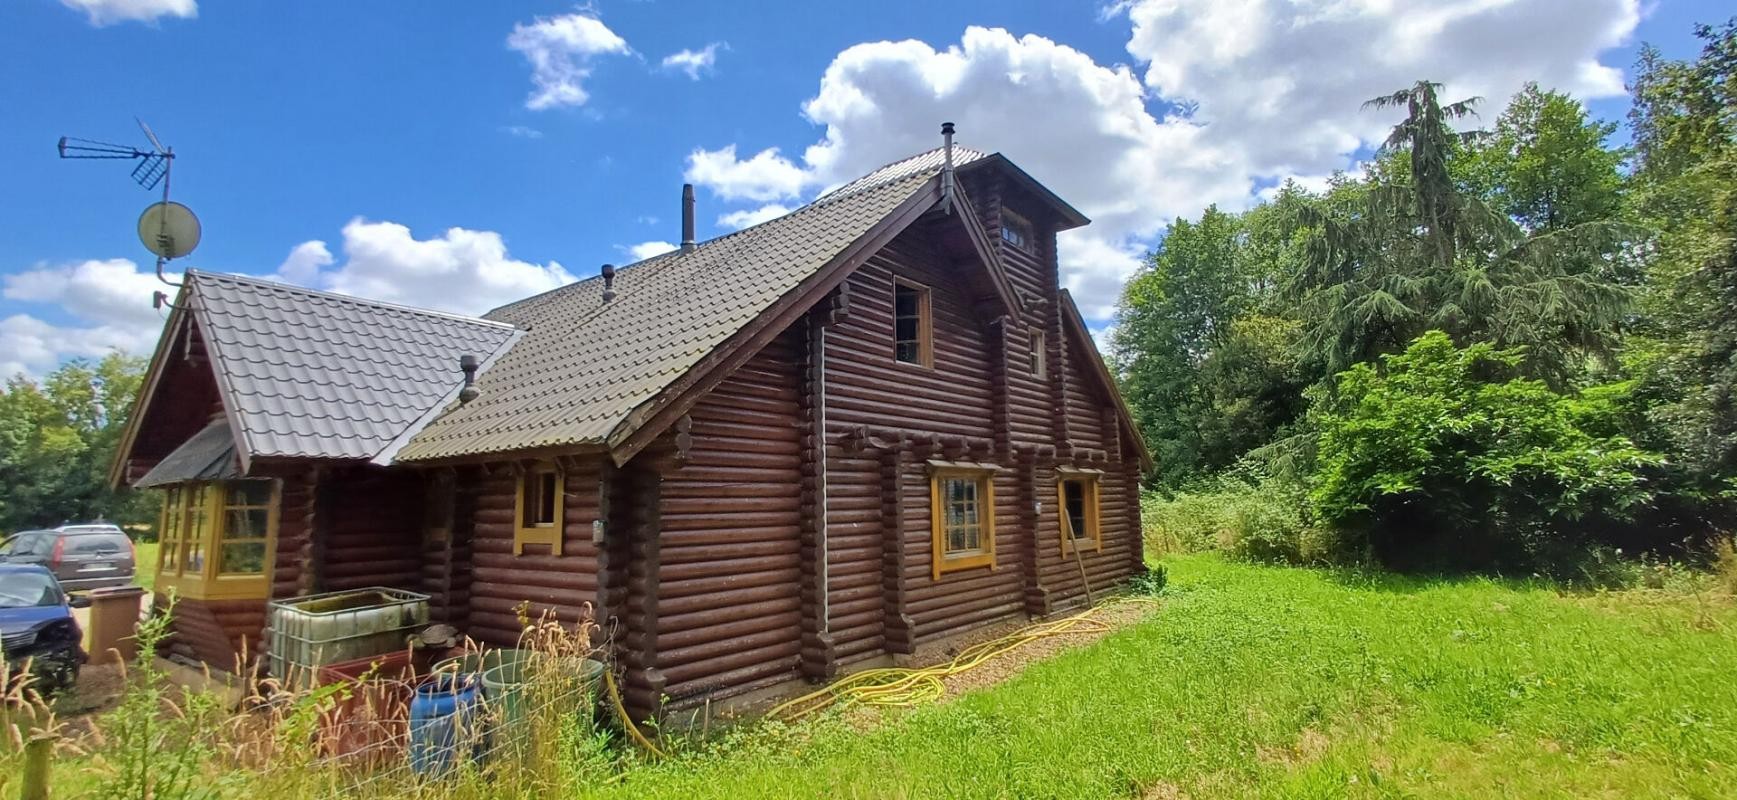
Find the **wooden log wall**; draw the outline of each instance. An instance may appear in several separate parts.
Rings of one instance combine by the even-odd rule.
[[[200,662],[216,670],[233,673],[248,666],[259,653],[260,633],[265,627],[265,600],[206,600],[184,597],[177,600],[174,609],[172,633],[165,644],[168,653],[189,660]],[[166,607],[168,599],[159,593],[153,600],[160,607]],[[245,652],[248,663],[242,663],[240,655]]]
[[[474,478],[462,482],[475,488],[464,493],[470,512],[467,634],[478,640],[496,646],[516,646],[522,631],[517,610],[524,603],[532,620],[548,610],[567,625],[592,617],[597,596],[599,549],[593,542],[593,523],[600,518],[604,468],[599,457],[563,460],[564,498],[562,555],[553,555],[545,545],[527,545],[522,554],[514,555],[515,495],[518,489],[518,470],[511,464],[498,464],[474,472]]]
[[[315,548],[319,551],[320,591],[338,591],[376,586],[416,590],[420,589],[423,510],[423,478],[419,472],[368,467],[331,470],[323,480],[329,497],[316,513],[327,515],[320,529],[326,539]]]
[[[635,475],[641,507],[653,497],[661,497],[661,516],[639,526],[656,544],[632,542],[627,595],[629,649],[650,650],[665,693],[674,706],[695,704],[797,676],[802,648],[803,417],[800,399],[805,323],[797,323],[699,401],[688,415],[692,427],[680,434],[691,442],[677,468],[664,468],[658,493],[645,487],[651,467]],[[640,586],[639,564],[656,564],[652,585]],[[634,641],[634,633],[648,625],[653,628],[644,643]],[[627,466],[668,457],[647,452]],[[634,619],[641,604],[649,620]],[[628,678],[631,690],[635,677],[631,663]]]
[[[1094,591],[1109,587],[1141,567],[1138,508],[1138,464],[1131,443],[1122,441],[1112,400],[1091,376],[1093,354],[1063,325],[1053,223],[1040,204],[1015,190],[995,174],[977,173],[964,183],[995,243],[1015,290],[1026,300],[1020,319],[1027,334],[1008,337],[1008,401],[1012,444],[1027,462],[1029,490],[1038,505],[1020,508],[1036,524],[1033,546],[1037,561],[1027,569],[1026,611],[1042,615],[1085,602],[1079,562],[1062,551],[1060,501],[1056,487],[1056,466],[1103,470],[1099,494],[1103,550],[1080,553]],[[1010,211],[1032,223],[1035,236],[1031,252],[1014,246],[998,236],[1003,216]],[[1040,378],[1029,369],[1029,330],[1042,330],[1047,353],[1045,374]]]
[[[827,442],[829,627],[841,663],[889,652],[910,652],[918,642],[1022,611],[1016,507],[1019,487],[1010,462],[996,479],[998,566],[951,573],[933,581],[927,459],[975,454],[978,460],[995,461],[998,438],[1007,439],[1011,409],[999,407],[995,389],[1003,347],[1000,328],[975,312],[957,270],[974,267],[950,264],[921,226],[915,226],[877,253],[845,283],[850,312],[827,333],[825,360]],[[898,363],[893,357],[892,295],[895,276],[929,287],[933,322],[934,368]],[[858,428],[889,432],[888,452],[852,446],[845,440]]]

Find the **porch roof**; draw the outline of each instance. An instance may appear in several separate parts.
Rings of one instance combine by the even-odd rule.
[[[134,488],[147,488],[183,482],[224,480],[241,477],[241,472],[232,435],[227,423],[221,420],[212,422],[165,457],[134,484]]]

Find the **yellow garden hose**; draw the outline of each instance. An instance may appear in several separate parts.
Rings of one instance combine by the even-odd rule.
[[[1123,598],[1064,618],[1034,624],[1003,637],[968,647],[950,662],[920,669],[882,668],[864,670],[845,676],[823,688],[788,701],[770,710],[767,716],[794,720],[840,703],[846,705],[911,706],[940,699],[944,694],[943,679],[966,672],[996,657],[1043,638],[1069,634],[1110,632],[1110,625],[1089,617],[1114,603],[1129,601],[1137,598]]]
[[[605,669],[604,674],[605,684],[614,709],[628,734],[637,744],[648,752],[659,758],[666,758],[666,754],[641,732],[624,706],[619,689],[612,670]]]

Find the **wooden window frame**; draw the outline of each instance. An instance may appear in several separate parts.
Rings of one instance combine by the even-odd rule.
[[[1028,219],[1018,214],[1003,209],[1001,213],[1000,238],[1002,242],[1022,252],[1033,255],[1037,253],[1035,225]],[[1023,243],[1011,240],[1006,236],[1009,229],[1016,232],[1024,239]]]
[[[1045,331],[1040,328],[1034,327],[1029,331],[1028,339],[1029,357],[1029,366],[1032,377],[1039,380],[1047,379],[1047,339]]]
[[[515,556],[523,554],[525,545],[530,544],[548,545],[551,555],[563,555],[565,476],[563,471],[553,462],[540,462],[526,466],[520,473],[515,493],[514,535],[513,552]],[[533,480],[541,480],[542,476],[553,473],[554,477],[553,520],[547,523],[527,522],[527,496]]]
[[[272,479],[266,505],[232,505],[228,503],[230,485],[239,481],[202,482],[178,484],[165,489],[159,529],[160,544],[156,571],[155,591],[198,599],[260,599],[269,597],[272,576],[275,570],[276,543],[281,509],[282,486],[280,481]],[[235,540],[226,537],[229,510],[263,508],[267,511],[266,536]],[[263,543],[264,552],[259,572],[223,573],[223,545],[254,543]],[[197,570],[188,569],[188,553],[196,547],[205,555]],[[197,537],[191,529],[195,511],[203,513],[208,523]]]
[[[932,551],[932,579],[939,580],[946,573],[983,567],[996,568],[994,475],[998,468],[990,465],[961,464],[930,462],[929,481]],[[977,485],[977,501],[983,546],[978,550],[952,555],[947,554],[943,503],[942,482],[951,479],[973,480]]]
[[[1058,530],[1063,555],[1072,555],[1076,550],[1083,549],[1101,552],[1103,544],[1101,517],[1101,472],[1063,469],[1058,471],[1056,485],[1057,494]],[[1082,484],[1084,489],[1086,536],[1073,535],[1072,524],[1067,508],[1066,485],[1071,482]]]
[[[932,290],[927,285],[896,276],[893,281],[892,304],[892,329],[894,362],[898,364],[929,369],[934,367]],[[902,288],[916,292],[918,299],[918,361],[909,361],[899,358],[898,348],[900,341],[898,337],[898,292]]]

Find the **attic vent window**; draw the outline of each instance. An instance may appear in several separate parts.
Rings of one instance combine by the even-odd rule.
[[[894,322],[895,356],[897,361],[926,367],[933,366],[931,301],[929,289],[903,280],[896,280],[894,284]]]
[[[1029,253],[1033,251],[1034,236],[1031,223],[1015,215],[1003,211],[1000,231],[1002,239],[1016,248]]]

